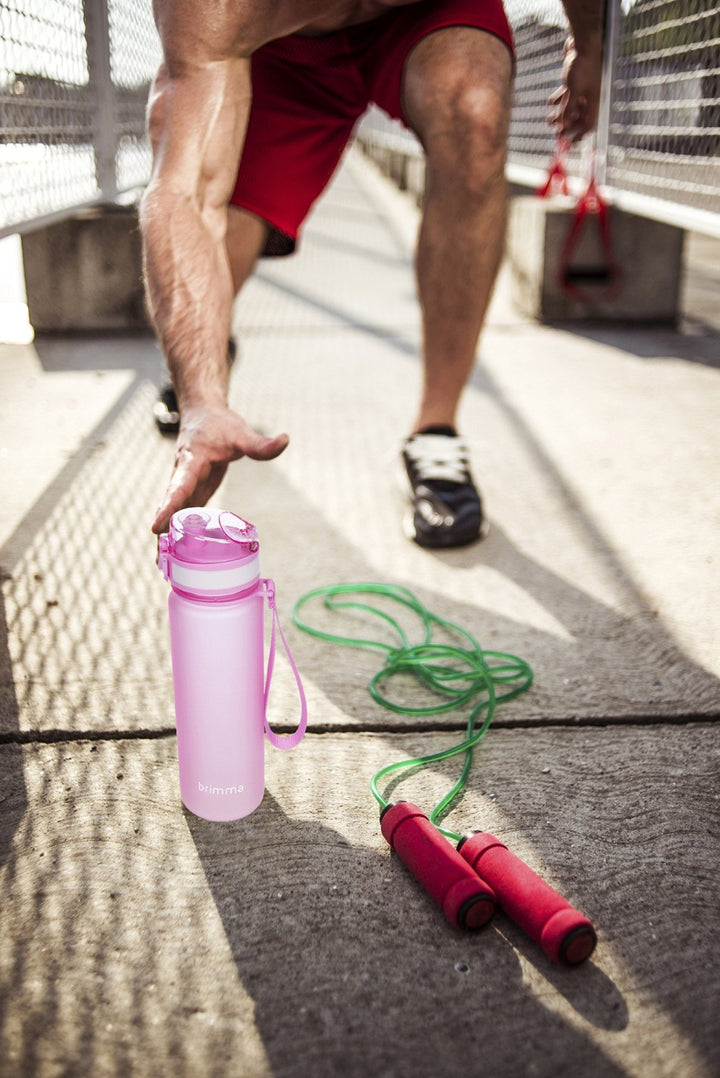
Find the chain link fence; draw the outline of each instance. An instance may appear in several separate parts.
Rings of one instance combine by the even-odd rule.
[[[0,0],[0,235],[22,231],[86,205],[115,199],[120,195],[146,182],[151,158],[144,133],[144,115],[149,86],[161,56],[149,0]]]
[[[523,167],[534,169],[547,166],[554,149],[554,135],[548,124],[548,97],[560,86],[564,47],[568,32],[564,10],[559,0],[508,0],[506,10],[513,28],[517,59],[514,98],[508,149],[510,162],[517,176],[521,176]],[[578,171],[580,167],[577,152],[570,155],[569,171]]]
[[[0,235],[23,230],[84,205],[112,200],[145,184],[151,160],[144,132],[144,109],[150,82],[161,56],[149,0],[0,0]],[[570,172],[580,179],[595,160],[599,178],[615,201],[629,210],[720,235],[720,0],[608,0],[603,101],[595,152],[575,150],[570,156]],[[547,124],[547,98],[559,84],[567,25],[560,0],[505,0],[516,38],[518,63],[509,146],[509,179],[532,186],[540,181],[554,150],[554,136]],[[361,140],[420,160],[420,146],[410,133],[373,108],[360,126]]]
[[[608,0],[606,10],[605,76],[597,135],[569,153],[568,170],[579,183],[593,167],[613,200],[628,210],[720,236],[720,3],[716,0]],[[548,98],[560,84],[567,24],[561,0],[506,0],[505,5],[516,39],[517,67],[508,152],[508,178],[529,188],[540,185],[555,149],[555,137],[548,125]],[[390,152],[402,151],[412,158],[422,154],[417,140],[398,123],[391,121],[375,108],[363,121],[359,133],[365,144]]]
[[[639,0],[634,4],[611,8],[607,37],[609,60],[613,74],[609,88],[607,144],[604,181],[615,190],[716,214],[720,214],[720,4],[715,0],[692,0],[682,3],[665,0]],[[635,198],[635,204],[642,206],[642,198]]]
[[[720,236],[720,3],[716,0],[607,0],[603,92],[597,135],[570,156],[570,171],[579,177],[593,168],[615,203],[631,211]],[[509,177],[534,184],[552,155],[554,142],[547,124],[547,97],[560,83],[567,23],[559,0],[507,0],[516,39],[518,66],[509,148]]]

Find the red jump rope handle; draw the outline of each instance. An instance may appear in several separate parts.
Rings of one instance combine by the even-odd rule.
[[[386,807],[381,817],[381,829],[384,837],[416,878],[440,906],[450,923],[459,928],[479,929],[489,921],[496,908],[495,897],[490,887],[479,878],[453,846],[443,836],[417,806],[405,801]]]
[[[587,959],[594,950],[597,939],[592,923],[574,908],[499,840],[489,833],[477,832],[461,840],[457,847],[464,859],[494,891],[501,909],[521,927],[545,952],[554,961],[568,965],[576,965]]]

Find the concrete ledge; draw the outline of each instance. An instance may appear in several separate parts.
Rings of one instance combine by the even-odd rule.
[[[611,322],[676,324],[680,313],[684,230],[611,207],[610,224],[616,272],[609,280],[596,218],[589,216],[581,231],[570,268],[578,294],[569,294],[559,279],[560,258],[573,217],[575,201],[570,198],[541,199],[515,184],[511,186],[511,206],[507,246],[514,306],[525,317],[547,322],[562,321]],[[357,143],[362,151],[401,190],[411,194],[419,207],[422,203],[425,189],[425,162],[423,156],[409,153],[402,147],[358,137]]]
[[[573,220],[575,202],[569,198],[540,199],[534,195],[512,199],[507,247],[507,256],[511,274],[513,301],[522,315],[544,321],[618,321],[640,323],[676,323],[679,314],[684,233],[682,229],[631,214],[611,206],[609,215],[613,255],[617,273],[607,276],[608,261],[603,251],[597,218],[589,214],[583,226],[569,264],[574,287],[581,295],[571,294],[561,282],[561,266],[564,246]]]
[[[141,241],[136,207],[103,207],[76,215],[23,236],[22,241],[26,288],[30,322],[37,333],[148,330],[149,322],[145,308],[142,278]]]

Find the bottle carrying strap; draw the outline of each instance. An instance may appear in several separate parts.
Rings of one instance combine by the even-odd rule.
[[[287,750],[295,748],[304,735],[307,724],[307,703],[299,672],[291,654],[287,640],[280,624],[276,601],[275,581],[263,578],[262,583],[272,617],[272,628],[265,681],[264,694],[265,734],[272,745],[277,748]],[[267,708],[276,652],[276,637],[278,632],[295,678],[301,705],[301,713],[299,722],[295,731],[288,735],[280,735],[271,729],[267,717]]]

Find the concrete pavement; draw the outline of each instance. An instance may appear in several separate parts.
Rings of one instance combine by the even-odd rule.
[[[689,313],[683,332],[619,329],[562,330],[524,322],[511,310],[502,276],[461,416],[493,524],[479,546],[437,554],[410,545],[399,526],[406,507],[394,484],[398,443],[411,421],[420,375],[411,254],[417,210],[353,153],[310,220],[297,258],[262,264],[235,311],[241,353],[233,375],[232,401],[259,429],[290,432],[292,445],[276,462],[235,464],[215,501],[254,521],[261,534],[263,571],[277,582],[280,609],[310,700],[309,734],[292,754],[267,750],[267,795],[257,813],[232,825],[209,824],[185,813],[178,799],[165,586],[156,569],[149,524],[174,452],[151,425],[154,386],[162,377],[159,353],[149,338],[43,339],[26,346],[0,346],[0,447],[6,512],[0,526],[4,627],[0,635],[0,919],[1,1074],[6,1075],[377,1076],[711,1076],[720,1069],[717,919],[720,583],[718,579],[720,340],[707,285],[713,269],[704,251],[688,281]],[[529,693],[503,707],[477,754],[468,790],[447,819],[451,828],[492,830],[594,920],[600,941],[594,957],[580,969],[557,968],[502,915],[477,936],[457,933],[389,851],[380,833],[368,779],[384,763],[441,749],[459,739],[465,717],[413,720],[380,709],[366,693],[378,656],[321,643],[290,627],[291,604],[312,586],[353,581],[404,583],[432,609],[469,629],[486,648],[514,652],[532,663],[537,681]],[[430,808],[455,779],[451,761],[411,777],[394,793]],[[288,664],[280,657],[270,707],[277,726],[293,727],[298,707]]]

